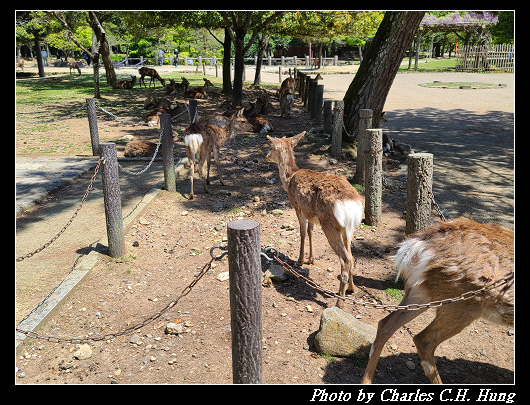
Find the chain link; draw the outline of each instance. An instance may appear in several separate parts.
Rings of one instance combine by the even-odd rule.
[[[464,293],[457,297],[433,301],[428,303],[422,304],[396,305],[398,304],[376,304],[369,302],[359,301],[349,297],[341,296],[334,292],[321,286],[313,281],[303,276],[294,270],[290,265],[283,261],[276,255],[272,257],[287,271],[310,286],[330,297],[340,299],[347,303],[355,305],[359,305],[367,308],[380,309],[391,311],[404,310],[418,310],[426,308],[436,308],[440,306],[460,301],[468,300],[481,293],[488,291],[506,284],[505,290],[511,287],[514,281],[514,272],[511,272],[506,276],[485,286],[480,289],[471,291]]]
[[[107,341],[123,335],[129,334],[147,325],[155,320],[172,308],[179,302],[179,300],[189,294],[198,282],[210,269],[212,262],[217,259],[213,257],[207,262],[200,272],[196,275],[189,285],[184,288],[181,292],[180,295],[171,301],[161,310],[155,313],[141,322],[117,332],[109,334],[87,338],[62,338],[49,335],[41,335],[33,331],[28,331],[16,328],[16,331],[34,339],[38,339],[48,341],[54,343],[74,343],[78,344],[85,343],[89,343],[99,341]]]
[[[27,258],[29,258],[43,250],[53,243],[57,239],[63,234],[73,221],[76,217],[81,209],[89,194],[93,189],[92,187],[101,164],[104,160],[100,158],[97,164],[87,189],[81,202],[75,211],[72,216],[63,228],[51,239],[43,245],[37,249],[31,252],[17,258],[15,262],[19,262]]]

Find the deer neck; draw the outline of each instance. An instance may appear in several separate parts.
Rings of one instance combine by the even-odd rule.
[[[296,164],[294,156],[292,151],[283,150],[281,155],[281,159],[278,164],[280,179],[285,190],[287,191],[290,180],[292,176],[295,172],[299,170],[298,166]]]

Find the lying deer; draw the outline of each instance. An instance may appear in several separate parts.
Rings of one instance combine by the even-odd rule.
[[[457,301],[437,307],[435,318],[424,330],[415,336],[413,340],[421,359],[422,366],[431,383],[442,383],[434,358],[434,352],[439,344],[460,332],[474,321],[480,318],[511,327],[514,322],[514,284],[512,276],[514,271],[514,233],[493,224],[484,225],[466,218],[460,217],[452,222],[438,223],[419,233],[402,243],[395,257],[395,266],[399,275],[405,280],[404,298],[399,305],[423,304],[435,301],[458,297],[468,292],[491,286],[495,281],[500,283],[493,288],[489,288],[470,299]],[[428,308],[421,308],[416,310],[397,310],[380,321],[376,337],[371,349],[369,361],[361,383],[371,383],[378,360],[384,345],[395,332]]]
[[[149,93],[147,98],[144,102],[144,109],[154,109],[165,108],[169,109],[172,105],[171,101],[165,98],[160,97],[162,98],[154,97],[151,93],[150,95]]]
[[[201,87],[189,90],[184,91],[184,96],[185,98],[198,99],[203,99],[201,98],[207,99],[207,90],[208,86],[212,86],[213,88],[213,83],[211,83],[208,79],[204,78],[203,79],[205,83],[203,87]]]
[[[339,295],[345,296],[347,283],[350,290],[354,291],[353,274],[353,258],[351,252],[351,243],[354,229],[362,222],[363,206],[361,197],[354,187],[344,178],[297,167],[293,153],[293,149],[305,133],[305,131],[293,137],[280,139],[267,136],[273,147],[267,156],[267,160],[278,164],[279,173],[282,184],[288,195],[289,200],[297,215],[300,227],[301,242],[298,264],[302,265],[304,261],[304,249],[306,230],[309,237],[309,258],[307,263],[314,264],[314,258],[312,242],[312,233],[314,224],[320,224],[325,235],[333,251],[339,256],[341,264],[341,271]],[[338,299],[336,306],[343,308],[343,301]]]
[[[190,164],[190,175],[191,189],[189,199],[194,199],[193,183],[194,171],[194,161],[197,154],[199,158],[198,167],[199,174],[205,192],[209,193],[206,184],[210,184],[209,179],[211,160],[211,153],[213,152],[221,185],[224,185],[222,178],[220,167],[220,148],[235,136],[239,132],[249,132],[253,129],[243,115],[243,108],[229,118],[229,122],[226,128],[222,129],[216,126],[209,124],[193,123],[188,126],[185,131],[184,142],[186,146],[188,160]],[[202,168],[205,161],[207,161],[207,176],[205,180],[203,175]]]
[[[154,82],[154,79],[158,79],[163,87],[165,84],[165,79],[161,78],[157,71],[153,68],[145,67],[141,67],[138,71],[141,76],[139,82],[141,86],[142,82],[146,88],[144,77],[149,75],[150,79],[149,88],[151,85],[152,82],[155,88],[156,86],[156,82]]]
[[[178,102],[174,105],[171,105],[170,108],[160,108],[152,111],[147,114],[144,122],[153,127],[158,125],[160,122],[160,114],[170,114],[172,118],[177,116],[178,114],[182,113],[187,110],[187,104]]]
[[[125,80],[117,81],[112,85],[113,89],[131,89],[134,87],[136,80],[136,76],[134,75],[132,75],[131,80]]]

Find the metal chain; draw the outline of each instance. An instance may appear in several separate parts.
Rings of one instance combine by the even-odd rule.
[[[283,261],[275,254],[273,257],[284,269],[313,288],[332,298],[338,298],[349,304],[358,305],[368,308],[377,309],[382,309],[390,311],[405,310],[418,310],[426,308],[434,308],[455,302],[468,300],[479,294],[493,289],[506,284],[505,290],[512,286],[514,279],[514,272],[511,272],[506,276],[485,286],[480,289],[471,291],[464,293],[457,297],[442,300],[438,300],[423,304],[411,304],[407,305],[387,304],[376,304],[369,302],[359,301],[349,297],[341,296],[334,292],[321,286],[313,281],[303,276],[294,270],[290,265]]]
[[[25,259],[30,257],[46,248],[50,245],[57,239],[61,236],[70,225],[76,217],[81,209],[89,194],[93,189],[92,187],[101,164],[104,159],[100,158],[97,164],[87,189],[81,202],[75,211],[72,216],[63,228],[51,239],[43,245],[37,249],[25,255],[21,256],[16,259],[16,262],[19,262]]]
[[[420,170],[420,174],[422,178],[422,180],[426,188],[427,188],[428,196],[431,199],[432,203],[440,218],[443,222],[448,222],[448,221],[444,215],[440,207],[436,201],[433,192],[426,179],[424,175],[423,171]]]
[[[172,308],[179,302],[179,300],[189,294],[198,282],[210,269],[212,262],[217,259],[213,256],[211,259],[194,278],[189,285],[184,288],[181,292],[180,295],[167,304],[163,309],[155,313],[141,322],[117,332],[100,336],[85,338],[62,338],[49,335],[41,335],[33,331],[28,331],[16,328],[16,331],[34,339],[39,339],[55,343],[74,343],[78,344],[109,340],[120,336],[125,335],[142,328],[155,320]]]

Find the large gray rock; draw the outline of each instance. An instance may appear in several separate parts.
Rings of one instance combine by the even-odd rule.
[[[324,310],[321,318],[320,328],[315,338],[315,347],[317,352],[340,357],[368,357],[370,351],[371,345],[375,339],[377,330],[373,326],[362,323],[353,316],[336,307],[332,307]]]

